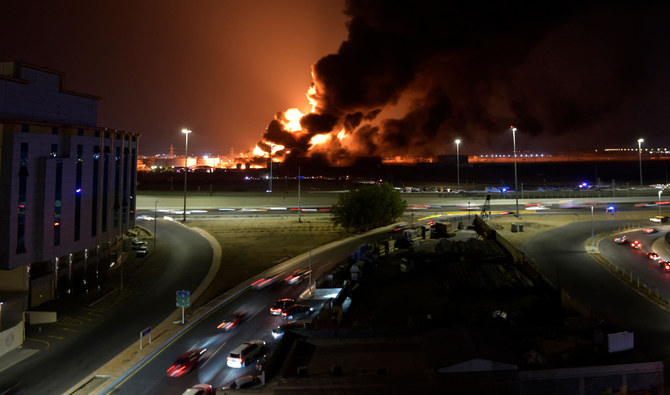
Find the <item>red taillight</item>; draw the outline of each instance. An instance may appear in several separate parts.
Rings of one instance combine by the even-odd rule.
[[[284,279],[286,280],[284,281],[289,281],[293,276],[294,275],[290,275]]]
[[[269,278],[267,279],[263,279],[265,280],[258,285],[259,287],[264,285],[271,281],[272,279],[273,278]]]
[[[262,278],[252,283],[251,286],[255,286],[260,282],[264,280],[266,278]]]

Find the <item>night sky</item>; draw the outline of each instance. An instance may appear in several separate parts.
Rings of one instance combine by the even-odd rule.
[[[336,164],[353,156],[425,156],[456,151],[452,140],[461,137],[461,152],[473,154],[511,151],[510,124],[517,127],[517,149],[534,152],[614,147],[637,148],[637,138],[645,138],[644,147],[669,147],[670,91],[670,5],[660,1],[606,2],[368,1],[265,0],[243,1],[204,0],[192,1],[108,1],[9,1],[2,5],[0,59],[25,61],[66,73],[65,88],[101,96],[98,125],[142,133],[142,154],[167,153],[170,143],[183,155],[183,128],[190,128],[189,153],[227,154],[250,151],[259,141],[281,143],[292,156],[319,155]],[[273,116],[295,106],[305,113],[311,108],[304,94],[313,82],[316,88],[316,112],[303,118],[299,135],[284,129]],[[316,149],[309,143],[314,135],[329,133],[333,137]],[[346,136],[342,141],[334,136],[343,129]]]

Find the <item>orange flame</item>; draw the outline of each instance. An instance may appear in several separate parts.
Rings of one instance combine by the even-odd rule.
[[[290,108],[283,113],[283,119],[278,119],[283,126],[285,130],[292,132],[296,132],[302,130],[302,128],[300,124],[300,120],[304,115],[299,109],[295,108]]]
[[[330,134],[318,134],[316,135],[315,135],[310,139],[310,143],[312,147],[319,145],[324,144],[330,140]]]

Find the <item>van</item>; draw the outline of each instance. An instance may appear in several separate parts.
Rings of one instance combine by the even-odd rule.
[[[253,340],[251,341],[245,342],[233,349],[227,358],[227,366],[234,368],[241,368],[248,365],[248,364],[256,359],[262,352],[266,343],[261,340]]]

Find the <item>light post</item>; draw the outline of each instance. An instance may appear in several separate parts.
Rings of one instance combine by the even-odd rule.
[[[308,262],[309,268],[308,267],[309,281],[309,291],[311,294],[312,284],[312,224],[310,220],[309,223],[309,258]]]
[[[186,204],[187,184],[187,179],[188,167],[187,163],[188,157],[188,137],[192,130],[184,129],[180,130],[185,134],[185,141],[184,172],[184,199],[183,218],[183,222],[187,221],[186,220]]]
[[[637,140],[638,144],[639,162],[640,180],[640,185],[642,188],[643,184],[642,171],[641,152],[641,143],[644,142],[644,139],[640,138]]]
[[[515,214],[517,218],[519,218],[518,197],[518,190],[517,167],[517,158],[515,138],[515,133],[518,129],[513,126],[509,126],[512,131],[513,139],[513,146],[514,164],[514,168],[515,190],[515,201],[516,199],[515,208]]]
[[[270,150],[270,154],[269,173],[269,179],[268,188],[266,192],[271,193],[272,191],[272,184],[273,176],[272,171],[273,161],[272,156],[273,152],[273,148],[274,144],[272,142],[271,144]]]
[[[157,249],[157,205],[158,201],[155,201],[154,218],[154,253],[156,253]]]
[[[300,166],[298,166],[298,222],[300,223],[302,222],[301,217],[301,183]]]
[[[456,139],[455,141],[457,152],[457,192],[460,192],[460,173],[459,154],[459,146],[461,142],[461,140],[460,139]]]
[[[591,236],[592,242],[592,251],[595,251],[594,238],[594,207],[595,206],[591,205],[591,209],[592,225],[592,238]]]

